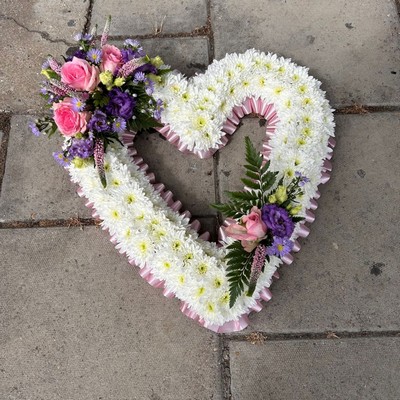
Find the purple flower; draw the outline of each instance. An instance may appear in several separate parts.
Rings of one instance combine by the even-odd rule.
[[[92,48],[94,49],[90,49],[87,54],[87,60],[88,60],[95,64],[99,64],[101,62],[102,56],[102,51],[99,49],[98,49]]]
[[[79,112],[84,110],[85,106],[85,102],[78,98],[73,98],[72,101],[72,103],[74,111]]]
[[[43,62],[42,66],[42,70],[43,68],[44,70],[49,68],[50,66],[49,60],[47,58],[47,60]]]
[[[84,159],[92,156],[94,152],[94,143],[93,136],[88,137],[90,138],[84,139],[79,139],[73,138],[72,141],[71,145],[68,150],[68,154],[70,158],[78,157]]]
[[[142,65],[136,69],[136,72],[143,72],[147,73],[156,74],[157,73],[157,69],[154,65],[147,63]]]
[[[128,120],[132,117],[135,105],[136,105],[136,101],[134,97],[118,88],[113,88],[109,93],[109,102],[105,108],[107,113],[111,114],[111,115],[116,117],[120,117],[126,120]]]
[[[126,63],[134,58],[135,54],[135,51],[129,48],[127,49],[121,49],[121,52],[123,63]]]
[[[64,167],[69,165],[70,163],[70,158],[66,157],[63,152],[53,152],[53,156],[57,163],[60,165]]]
[[[37,126],[34,122],[30,122],[28,125],[34,135],[38,137],[41,133]]]
[[[299,182],[299,186],[302,187],[306,184],[305,183],[311,182],[309,181],[311,180],[307,177],[303,175],[302,174],[301,172],[297,171],[295,171],[295,176],[300,178]]]
[[[145,87],[145,91],[148,96],[151,96],[153,94],[154,88],[154,83],[151,79],[147,79],[144,81]]]
[[[156,106],[154,110],[153,115],[155,119],[160,120],[161,118],[161,114],[164,109],[163,106],[162,108],[163,103],[161,99],[158,99],[156,103]]]
[[[107,115],[101,111],[100,110],[96,110],[90,120],[88,126],[90,131],[95,132],[104,132],[109,130],[109,125],[107,119]]]
[[[87,55],[88,54],[84,51],[80,49],[76,51],[73,56],[81,59],[86,59]]]
[[[140,82],[142,82],[146,80],[146,77],[144,73],[142,72],[139,72],[135,73],[134,77],[135,81]]]
[[[125,131],[126,127],[126,121],[122,118],[118,117],[114,122],[112,126],[114,132],[119,133],[121,133]]]
[[[289,237],[292,235],[294,228],[294,224],[289,214],[285,209],[274,204],[267,204],[262,207],[262,220],[272,232],[274,236],[283,237]]]
[[[271,246],[267,247],[267,254],[270,255],[274,255],[280,257],[282,257],[290,252],[293,248],[293,242],[288,239],[289,238],[276,237],[274,240],[273,244]]]
[[[129,38],[124,41],[124,46],[130,46],[136,48],[140,47],[140,42],[137,40],[131,39]]]

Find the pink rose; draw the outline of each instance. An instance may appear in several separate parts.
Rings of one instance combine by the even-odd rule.
[[[66,62],[61,68],[61,81],[64,83],[77,90],[93,92],[92,91],[96,88],[99,83],[99,70],[97,66],[92,65],[85,60],[75,57],[73,57],[72,61]]]
[[[267,231],[267,227],[261,218],[261,211],[257,207],[253,207],[248,215],[244,216],[241,220],[242,224],[239,224],[233,221],[225,230],[226,234],[236,240],[241,240],[241,243],[245,251],[250,252],[256,248],[258,244],[259,240],[265,237]]]
[[[72,103],[72,99],[67,97],[62,101],[57,103],[53,103],[54,119],[56,123],[58,128],[62,134],[68,137],[73,136],[79,132],[83,133],[86,131],[87,123],[90,117],[89,113],[85,112],[79,112],[75,111]]]
[[[109,71],[114,74],[114,73],[118,66],[122,65],[122,55],[119,49],[115,46],[106,44],[102,48],[102,61],[100,66],[100,70],[103,72],[105,71]]]
[[[248,234],[251,235],[258,237],[256,238],[260,238],[264,237],[267,231],[267,227],[265,223],[262,221],[261,214],[261,210],[254,206],[251,210],[251,213],[246,216],[243,217],[242,220],[245,225]]]

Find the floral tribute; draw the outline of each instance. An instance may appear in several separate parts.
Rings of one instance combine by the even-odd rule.
[[[53,117],[37,121],[32,127],[35,134],[60,132],[65,138],[62,152],[56,156],[69,172],[72,181],[80,186],[78,194],[87,199],[87,206],[93,208],[93,216],[101,220],[102,228],[108,231],[117,250],[128,257],[129,262],[139,268],[139,274],[152,285],[161,288],[166,298],[176,297],[181,300],[181,312],[217,333],[243,330],[248,324],[248,313],[262,310],[262,300],[267,301],[271,298],[270,286],[279,266],[294,261],[291,253],[301,249],[297,239],[309,235],[307,224],[315,220],[311,211],[317,207],[318,185],[328,181],[331,168],[330,158],[335,144],[333,114],[318,81],[308,75],[308,70],[274,54],[249,50],[242,54],[231,54],[211,64],[205,73],[188,79],[176,71],[170,71],[159,58],[149,59],[136,41],[127,40],[122,50],[107,44],[108,26],[97,49],[93,36],[83,35],[78,37],[81,49],[62,65],[51,58],[44,64],[43,73],[48,79],[41,90],[53,112]],[[135,148],[134,139],[138,131],[153,127],[182,152],[206,158],[227,144],[229,135],[234,133],[243,117],[249,114],[257,115],[266,123],[262,150],[258,153],[248,138],[245,143],[246,158],[244,190],[228,193],[229,202],[214,206],[228,218],[220,229],[218,243],[208,242],[209,233],[198,234],[200,225],[162,183],[158,183]]]
[[[54,57],[49,57],[42,66],[42,73],[46,78],[41,89],[41,94],[45,98],[53,113],[52,117],[45,117],[32,122],[30,126],[34,135],[46,134],[50,136],[57,131],[66,139],[62,150],[52,155],[61,166],[68,166],[72,163],[78,165],[84,162],[94,162],[103,186],[107,186],[104,168],[104,154],[109,144],[120,140],[118,136],[126,130],[140,131],[159,126],[160,114],[162,110],[162,101],[153,97],[155,83],[161,76],[169,71],[168,66],[164,65],[160,57],[149,58],[137,40],[126,39],[122,49],[107,43],[111,17],[107,22],[98,47],[96,45],[95,34],[78,34],[75,38],[80,47],[73,55],[66,58],[64,63],[59,63]]]
[[[270,256],[275,256],[281,258],[292,251],[294,243],[291,239],[296,223],[301,221],[305,218],[297,216],[302,209],[300,199],[303,195],[302,187],[310,180],[299,172],[295,172],[295,177],[285,185],[283,177],[276,183],[277,172],[269,172],[270,162],[263,161],[263,157],[256,150],[248,137],[246,137],[246,177],[241,180],[247,186],[247,191],[231,192],[226,192],[230,199],[228,203],[213,206],[227,216],[237,219],[228,221],[229,225],[225,230],[228,237],[236,240],[227,246],[227,276],[230,286],[230,308],[234,305],[236,300],[244,290],[244,286],[248,286],[247,296],[252,296],[259,276],[264,271],[265,263],[270,261]]]

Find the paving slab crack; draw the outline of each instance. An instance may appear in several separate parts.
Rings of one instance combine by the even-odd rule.
[[[35,228],[41,228],[64,227],[80,227],[82,228],[86,226],[97,226],[101,223],[98,219],[91,218],[72,217],[65,219],[41,219],[37,220],[33,219],[29,220],[24,220],[4,221],[0,222],[0,229],[12,229]]]
[[[53,39],[47,32],[43,31],[29,29],[29,28],[25,26],[14,18],[3,14],[0,14],[0,20],[5,20],[14,22],[15,24],[30,33],[38,34],[44,39],[52,43],[62,43],[68,46],[70,46],[74,44],[68,42],[64,39]]]
[[[221,372],[222,394],[222,398],[225,400],[232,400],[231,383],[230,359],[229,346],[229,342],[226,335],[220,335],[220,358]]]
[[[357,332],[341,331],[328,331],[317,333],[280,333],[256,332],[252,332],[247,335],[233,334],[229,334],[225,336],[226,340],[231,341],[235,341],[248,342],[254,344],[261,344],[267,341],[280,341],[303,340],[332,340],[343,339],[366,338],[398,337],[400,337],[400,330],[388,330],[386,331],[361,331]]]
[[[84,26],[83,32],[85,33],[89,32],[90,27],[91,23],[91,20],[94,3],[94,0],[89,0],[88,8],[87,11],[86,16],[86,20]]]
[[[4,177],[7,152],[9,138],[9,134],[11,125],[11,114],[7,113],[0,113],[0,193],[1,195],[1,190],[3,178]]]

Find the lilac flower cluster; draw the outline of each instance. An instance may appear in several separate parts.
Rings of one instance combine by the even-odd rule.
[[[287,210],[274,204],[267,204],[262,207],[262,219],[263,221],[271,232],[273,236],[273,244],[267,248],[267,254],[281,257],[290,252],[293,247],[293,242],[289,240],[294,230],[294,224]]]
[[[88,137],[90,138],[84,139],[77,139],[73,138],[70,146],[68,149],[68,154],[71,158],[72,159],[76,157],[78,157],[84,159],[88,158],[92,156],[94,152],[94,142],[93,135],[92,135]]]

